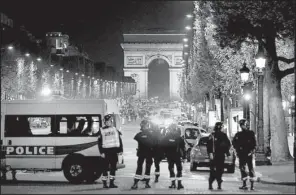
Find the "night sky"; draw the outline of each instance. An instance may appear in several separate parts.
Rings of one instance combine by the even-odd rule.
[[[123,65],[123,53],[120,44],[123,40],[122,33],[143,32],[148,29],[161,30],[176,30],[176,32],[184,33],[184,28],[189,22],[186,20],[185,15],[192,12],[193,6],[193,1],[148,1],[108,0],[104,1],[98,0],[52,0],[48,1],[44,0],[1,0],[0,11],[5,13],[9,17],[16,23],[25,25],[26,29],[33,33],[37,38],[44,38],[46,32],[53,31],[60,31],[69,35],[71,40],[84,45],[86,51],[95,62],[102,61],[109,65],[116,67],[116,71],[122,71]]]

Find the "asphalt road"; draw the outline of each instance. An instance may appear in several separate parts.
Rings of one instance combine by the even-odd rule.
[[[77,185],[69,184],[64,177],[62,172],[41,172],[37,173],[27,172],[28,173],[20,172],[17,174],[18,182],[13,182],[9,181],[1,184],[1,194],[17,194],[21,193],[28,194],[36,193],[41,194],[47,193],[74,194],[99,194],[97,193],[110,194],[137,194],[141,193],[148,194],[162,194],[166,193],[177,194],[208,194],[210,193],[227,194],[231,193],[236,194],[247,193],[262,194],[266,194],[295,193],[295,186],[273,185],[259,183],[255,183],[256,191],[247,191],[239,190],[238,188],[241,184],[239,171],[237,169],[234,174],[225,173],[223,176],[222,190],[216,190],[216,184],[214,184],[214,190],[208,190],[208,182],[207,182],[209,173],[208,168],[200,168],[196,171],[192,172],[189,171],[189,163],[184,163],[183,168],[183,184],[185,188],[184,190],[169,189],[168,187],[170,183],[167,162],[161,162],[161,174],[159,183],[155,183],[151,181],[152,188],[148,189],[144,189],[144,183],[139,183],[139,190],[131,190],[135,173],[137,160],[136,151],[137,144],[133,139],[134,136],[139,129],[139,124],[130,124],[128,125],[124,125],[122,129],[123,134],[124,156],[126,167],[117,171],[116,181],[114,182],[120,187],[116,189],[103,189],[101,179],[98,179],[95,184],[85,184]],[[154,174],[154,166],[152,166],[151,176]],[[11,177],[9,174],[8,176],[9,180]]]

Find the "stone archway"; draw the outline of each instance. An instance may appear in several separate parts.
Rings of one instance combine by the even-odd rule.
[[[157,97],[161,100],[162,100],[166,101],[170,99],[170,78],[169,63],[165,60],[161,58],[157,58],[152,60],[151,60],[148,65],[148,98]]]
[[[135,79],[137,88],[137,92],[134,97],[138,99],[146,99],[151,96],[149,89],[149,70],[150,65],[154,63],[153,61],[157,59],[161,59],[166,62],[165,67],[169,66],[169,94],[167,94],[167,100],[176,100],[180,99],[180,76],[182,72],[183,68],[183,39],[185,34],[154,34],[124,34],[124,41],[121,45],[124,52],[124,76],[129,76]]]

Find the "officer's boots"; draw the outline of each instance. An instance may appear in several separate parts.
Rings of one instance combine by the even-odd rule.
[[[149,184],[150,179],[146,179],[145,186],[145,188],[151,188],[151,186]]]
[[[222,181],[218,181],[217,184],[218,182],[218,190],[221,190],[222,189],[221,184],[222,186]]]
[[[114,179],[110,179],[110,183],[109,188],[118,188],[118,186],[114,184]]]
[[[213,188],[212,183],[213,185],[213,179],[209,178],[209,190],[213,190]]]
[[[250,190],[254,190],[254,181],[250,181],[251,187],[250,185]]]
[[[179,190],[184,188],[184,186],[182,184],[181,180],[178,180],[178,184],[177,189]]]
[[[246,180],[243,180],[243,184],[240,188],[239,186],[239,189],[247,190],[248,188],[246,182]]]
[[[175,180],[172,180],[171,182],[171,186],[168,187],[170,188],[176,188],[176,185]]]
[[[134,183],[132,187],[130,188],[133,189],[137,189],[138,187],[138,182],[141,180],[137,179],[134,179]]]
[[[158,180],[160,175],[155,175],[155,181],[154,182],[156,183],[160,180]]]
[[[103,180],[103,188],[109,188],[107,184],[107,180]]]

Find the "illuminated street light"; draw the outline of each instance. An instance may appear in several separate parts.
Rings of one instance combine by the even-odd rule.
[[[69,73],[69,70],[66,70],[67,73]]]
[[[55,65],[52,64],[49,66],[53,67]]]
[[[83,77],[86,75],[82,74],[82,78]]]
[[[41,61],[41,58],[39,57],[38,56],[37,61]]]
[[[184,55],[188,55],[187,51],[186,53],[185,51]]]
[[[49,96],[52,92],[50,88],[46,86],[46,88],[45,86],[41,92],[42,95],[45,96]]]
[[[250,72],[249,68],[247,68],[246,64],[244,61],[243,66],[240,70],[241,78],[242,81],[245,82],[248,80],[249,76],[249,72]]]
[[[63,71],[63,68],[60,68],[60,71]]]
[[[186,26],[185,29],[187,30],[191,30],[191,27],[190,26]]]
[[[191,14],[187,14],[186,17],[188,18],[192,18],[193,16]]]
[[[248,101],[251,99],[251,95],[249,94],[245,94],[244,97],[245,100]]]
[[[292,95],[291,98],[291,102],[294,102],[295,100],[295,95]]]
[[[256,67],[260,69],[261,71],[265,66],[266,58],[264,54],[264,49],[262,45],[263,44],[259,44],[258,52],[255,57],[256,65]]]
[[[25,56],[28,57],[31,55],[28,53],[26,53]]]
[[[10,50],[13,50],[15,48],[12,46],[8,46],[9,51]]]
[[[188,42],[188,38],[184,38],[183,40],[184,42]]]
[[[78,75],[77,71],[75,74],[76,75]]]
[[[184,47],[188,47],[188,44],[185,44]]]

